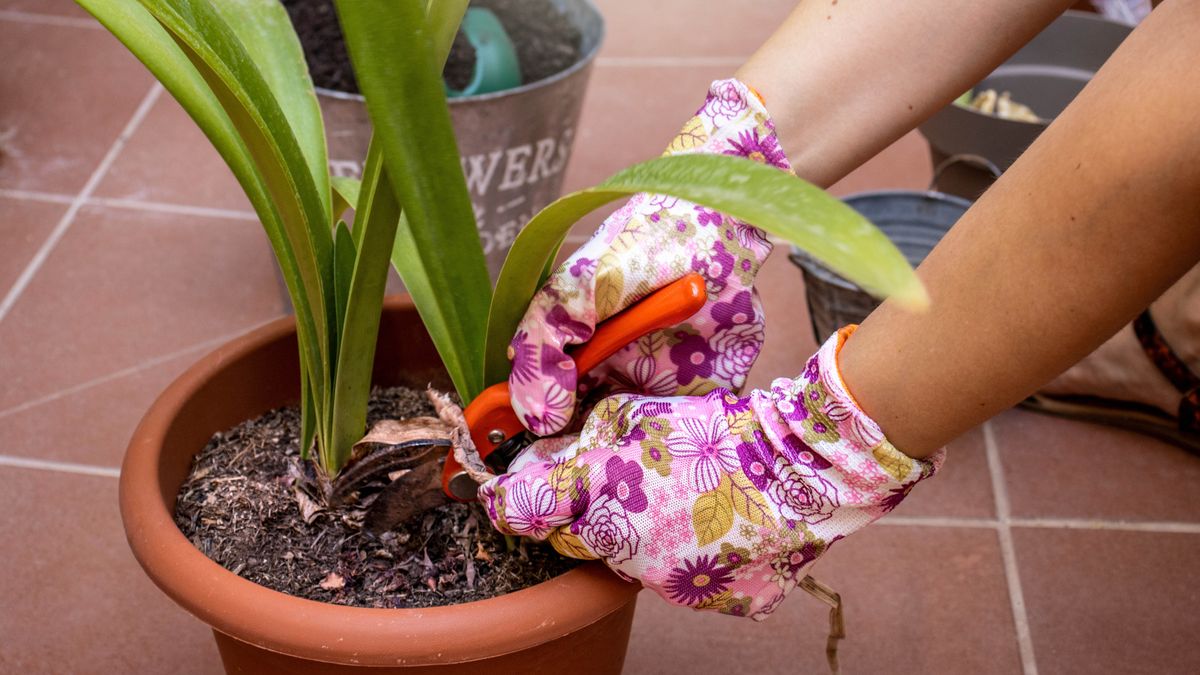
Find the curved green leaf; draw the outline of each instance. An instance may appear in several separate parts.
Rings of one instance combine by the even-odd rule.
[[[340,219],[335,227],[334,246],[334,279],[335,313],[337,317],[337,335],[341,335],[347,310],[351,284],[358,254],[356,244],[345,221]],[[336,353],[336,342],[330,348]]]
[[[334,321],[332,302],[332,229],[329,221],[330,203],[319,194],[300,145],[277,99],[239,38],[210,4],[203,0],[140,0],[173,37],[208,84],[235,126],[259,169],[267,189],[280,215],[289,241],[296,254],[299,270],[318,321],[324,364],[328,368],[328,355],[325,342]]]
[[[307,382],[307,374],[320,368],[321,361],[316,334],[317,329],[295,254],[286,235],[278,212],[253,157],[220,101],[184,51],[151,13],[137,2],[112,2],[108,0],[78,0],[79,4],[95,17],[145,65],[189,114],[225,161],[245,192],[262,223],[281,269],[296,311],[302,374]],[[306,420],[312,418],[311,404],[303,406]],[[301,399],[311,401],[306,387]],[[304,435],[310,444],[312,436],[309,432]]]
[[[338,348],[332,410],[332,429],[325,452],[325,467],[331,473],[338,471],[350,457],[353,446],[366,432],[366,413],[391,247],[401,216],[401,210],[390,184],[377,143],[371,141],[363,173],[363,181],[355,211],[354,239],[339,229],[338,246],[357,246],[348,288]]]
[[[333,251],[329,194],[323,196],[314,183],[305,155],[276,97],[238,36],[208,0],[140,0],[149,12],[165,28],[209,86],[236,129],[255,164],[281,224],[281,230],[294,254],[296,270],[304,290],[302,311],[311,312],[314,331],[311,341],[298,334],[302,348],[315,352],[319,361],[308,368],[310,392],[318,411],[327,410],[331,402],[332,360],[331,344],[337,325],[333,292]],[[330,435],[329,415],[318,414],[317,436],[324,441]]]
[[[213,2],[212,7],[237,36],[285,115],[305,158],[319,197],[324,201],[327,212],[330,207],[330,182],[325,131],[321,112],[301,45],[285,8],[279,0],[239,0],[235,2]]]
[[[450,120],[442,79],[423,0],[337,0],[336,5],[358,81],[366,99],[377,142],[382,146],[384,166],[404,215],[396,237],[393,260],[462,398],[468,401],[482,389],[482,357],[490,284]],[[404,58],[397,58],[396,45],[405,45]]]
[[[468,7],[469,0],[427,0],[426,7],[426,21],[432,32],[432,39],[435,61],[441,69],[444,65],[450,52],[455,37]]]
[[[607,202],[641,192],[669,195],[700,204],[749,223],[801,247],[836,272],[874,294],[894,298],[907,307],[922,308],[929,303],[924,289],[900,251],[876,228],[849,206],[808,182],[769,166],[738,157],[693,154],[662,157],[621,170],[599,185],[560,198],[535,216],[515,240],[501,271],[491,305],[487,333],[485,384],[503,381],[508,375],[507,346],[534,293],[544,280],[540,271],[557,251],[567,230],[582,216]]]
[[[361,187],[361,180],[349,177],[332,177],[333,203],[332,215],[333,219],[340,218],[351,205],[357,204]]]

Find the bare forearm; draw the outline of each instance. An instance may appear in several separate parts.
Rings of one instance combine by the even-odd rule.
[[[737,77],[762,93],[775,121],[781,143],[798,175],[821,186],[831,185],[981,79],[1068,7],[1071,0],[995,0],[987,2],[947,2],[943,0],[904,0],[898,3],[861,0],[805,0],[738,72]]]
[[[1193,78],[1200,68],[1195,36],[1200,30],[1200,4],[1168,0],[1137,29],[1066,111],[968,212],[918,270],[932,297],[932,312],[914,316],[885,303],[846,344],[841,355],[841,369],[849,388],[897,446],[915,456],[924,456],[981,421],[1020,400],[1098,346],[1200,259],[1200,91]]]

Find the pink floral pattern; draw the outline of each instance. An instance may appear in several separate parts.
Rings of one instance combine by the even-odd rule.
[[[482,486],[479,494],[496,526],[504,532],[546,539],[565,555],[600,559],[626,577],[637,579],[669,601],[683,606],[763,619],[772,612],[830,546],[895,508],[916,483],[935,473],[941,454],[928,461],[913,460],[893,447],[845,389],[836,365],[837,352],[852,328],[833,336],[809,361],[801,378],[775,380],[769,390],[757,390],[742,398],[721,387],[702,396],[650,397],[624,394],[605,399],[592,410],[579,435],[566,445],[562,437],[538,441],[514,461],[511,472]]]
[[[626,391],[659,395],[702,395],[719,387],[739,392],[763,342],[763,311],[751,283],[772,246],[758,228],[671,196],[637,194],[606,220],[590,241],[563,263],[534,298],[511,344],[512,372],[510,382],[514,407],[529,430],[542,436],[561,432],[576,414],[578,390],[589,390],[593,400],[602,394]],[[791,171],[768,114],[758,97],[743,84],[731,79],[712,83],[706,101],[667,149],[667,154],[704,153],[744,156]],[[611,358],[581,384],[566,347],[587,341],[599,322],[692,270],[706,277],[709,304],[688,322],[648,336]]]

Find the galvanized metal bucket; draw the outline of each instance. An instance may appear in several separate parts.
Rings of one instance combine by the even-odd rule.
[[[560,195],[564,171],[571,152],[584,95],[594,59],[604,36],[604,21],[591,0],[551,0],[581,32],[581,57],[573,66],[550,77],[500,92],[451,99],[449,104],[463,166],[489,268],[493,281],[518,231],[527,223],[531,216]],[[336,175],[359,177],[372,129],[363,97],[319,88],[318,96],[327,129],[331,170]]]
[[[1050,123],[1075,97],[1131,31],[1131,26],[1088,12],[1067,11],[976,86],[975,91],[989,89],[1011,92],[1013,100],[1028,105],[1043,119],[1038,122],[1010,120],[955,104],[944,107],[918,127],[928,141],[934,165],[940,164],[952,156],[967,154],[983,157],[1003,171],[1007,169]],[[958,163],[944,172],[936,187],[941,191],[974,200],[995,180],[990,172]]]
[[[931,190],[925,191],[895,190],[876,191],[849,196],[842,200],[876,225],[897,247],[915,268],[919,264],[972,204],[965,199]],[[833,272],[800,249],[793,246],[789,257],[801,270],[804,278],[807,304],[814,335],[818,345],[844,325],[860,323],[882,302],[856,285]],[[954,157],[955,162],[964,160]]]

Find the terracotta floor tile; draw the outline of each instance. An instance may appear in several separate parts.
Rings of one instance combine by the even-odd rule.
[[[5,409],[224,335],[241,332],[282,314],[281,299],[267,240],[256,223],[94,207],[84,209],[0,327],[0,410]]]
[[[229,209],[250,210],[250,205],[238,183],[208,140],[178,103],[168,95],[163,95],[156,102],[96,190],[96,196]]]
[[[713,80],[725,76],[725,69],[719,66],[649,67],[605,66],[594,68],[584,103],[572,156],[564,180],[564,190],[568,191],[594,185],[621,168],[659,156],[683,124],[703,102],[709,85]]]
[[[0,133],[0,187],[67,193],[78,193],[152,86],[151,76],[107,31],[66,26],[0,21],[0,62],[7,64],[0,72]]]
[[[932,173],[928,144],[918,131],[911,131],[831,187],[830,192],[840,197],[866,191],[890,189],[925,190],[929,185]]]
[[[1013,411],[1000,415],[993,423],[1002,459],[1013,516],[1019,517],[1054,517],[1144,521],[1177,521],[1200,522],[1200,500],[1196,500],[1196,489],[1200,484],[1200,460],[1174,447],[1140,435],[1095,425],[1052,418],[1021,411]]]
[[[995,504],[982,429],[977,427],[949,444],[945,462],[937,474],[919,485],[893,513],[900,517],[938,517],[991,519],[996,517]]]
[[[841,645],[841,665],[844,673],[1020,673],[1020,665],[1005,580],[995,533],[989,530],[895,527],[877,526],[837,544],[817,566],[814,576],[837,590],[845,601],[847,638]],[[647,591],[640,600],[625,671],[642,675],[722,675],[732,672],[763,674],[828,672],[824,652],[829,617],[825,606],[798,590],[764,623],[676,608]]]
[[[759,47],[795,6],[794,0],[756,0],[738,3],[736,12],[727,3],[701,2],[694,0],[657,0],[651,3],[640,0],[598,0],[596,4],[606,19],[606,36],[601,57],[746,57]],[[736,66],[730,65],[727,70],[731,73]]]
[[[1200,575],[1195,564],[1200,557],[1200,535],[1105,531],[1017,529],[1013,533],[1037,664],[1040,672],[1061,674],[1122,673],[1200,673],[1200,643],[1195,638],[1200,629],[1200,615],[1194,610],[1200,599]]]
[[[151,404],[170,382],[194,362],[218,345],[214,344],[152,366],[51,399],[37,402],[33,405],[0,411],[0,446],[4,454],[47,460],[64,461],[112,467],[119,467],[132,432]]]
[[[33,675],[71,673],[220,673],[219,659],[209,629],[170,602],[144,575],[126,545],[117,508],[117,483],[116,479],[6,468],[0,470],[0,507],[5,515],[0,521],[0,557],[7,562],[0,578],[0,595],[5,599],[0,614],[0,632],[6,639],[0,654],[0,672]]]
[[[0,298],[6,294],[67,209],[67,205],[5,198],[0,197],[0,278]]]
[[[659,156],[683,124],[703,102],[710,82],[727,74],[721,66],[658,67],[652,68],[600,65],[593,70],[569,164],[564,177],[563,193],[595,185],[622,168]],[[590,236],[608,214],[621,204],[620,200],[585,217],[570,231],[569,240],[576,246]]]
[[[90,15],[72,0],[0,0],[0,10],[18,11],[23,13],[86,18],[90,18]]]

